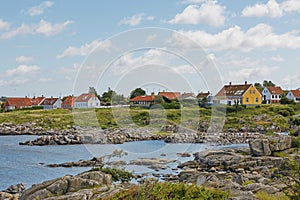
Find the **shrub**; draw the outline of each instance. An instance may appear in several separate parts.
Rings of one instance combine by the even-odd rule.
[[[109,199],[125,199],[129,200],[140,199],[166,199],[170,200],[185,199],[190,199],[213,200],[221,200],[229,198],[229,193],[220,190],[208,189],[194,185],[187,185],[183,183],[172,183],[166,182],[164,183],[158,182],[154,183],[145,183],[139,186],[137,186],[125,191],[122,191],[110,197]]]
[[[300,148],[300,136],[296,136],[298,137],[294,137],[292,140],[292,148]]]
[[[260,200],[289,200],[289,198],[283,194],[281,195],[268,194],[267,192],[263,191],[259,191],[256,195],[256,197]]]
[[[129,172],[123,169],[114,168],[110,168],[106,167],[107,168],[94,168],[89,171],[100,171],[107,174],[111,174],[112,176],[113,181],[118,182],[118,181],[122,182],[122,183],[131,181],[135,177],[132,172]]]

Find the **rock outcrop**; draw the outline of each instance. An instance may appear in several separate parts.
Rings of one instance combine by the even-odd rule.
[[[269,136],[265,138],[267,139],[257,139],[249,143],[250,150],[252,155],[255,156],[268,156],[275,152],[282,151],[291,148],[292,142],[292,138],[291,136],[279,135],[275,135],[273,136]]]
[[[64,133],[65,132],[42,136],[34,140],[31,140],[18,143],[21,145],[28,145],[30,146],[37,145],[41,146],[46,145],[61,145],[84,144],[121,144],[125,142],[129,142],[147,140],[155,140],[164,139],[164,137],[153,133],[152,129],[142,128],[136,128],[128,127],[126,128],[104,129],[97,128],[81,129],[77,129],[73,132]]]
[[[112,179],[111,175],[105,174],[101,172],[97,171],[89,171],[91,172],[86,172],[73,176],[68,175],[63,177],[47,181],[40,184],[34,185],[30,188],[24,191],[21,196],[19,200],[38,199],[49,199],[47,200],[61,199],[68,200],[85,199],[87,200],[92,199],[97,190],[107,191],[110,188],[107,186],[112,184]]]
[[[266,192],[269,194],[274,194],[278,195],[282,194],[282,190],[285,186],[276,179],[272,179],[275,177],[274,170],[280,168],[284,160],[283,158],[272,157],[268,156],[260,157],[254,157],[250,155],[249,149],[238,149],[236,150],[224,150],[200,152],[194,154],[195,157],[193,161],[189,161],[181,164],[178,167],[183,169],[178,176],[180,182],[190,183],[210,187],[217,188],[228,191],[235,197],[233,198],[238,200],[249,199],[256,199],[255,194],[260,191]]]

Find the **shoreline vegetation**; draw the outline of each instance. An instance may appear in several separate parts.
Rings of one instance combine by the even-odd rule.
[[[31,198],[52,200],[57,199],[124,199],[159,199],[163,198],[174,199],[186,198],[215,199],[299,199],[300,184],[299,180],[300,176],[300,104],[292,104],[290,105],[264,105],[252,107],[227,107],[226,116],[217,108],[213,113],[211,107],[199,108],[199,107],[163,110],[157,109],[138,109],[112,108],[69,110],[58,109],[49,111],[39,110],[23,110],[0,113],[0,135],[38,135],[37,141],[25,141],[22,145],[44,145],[97,143],[101,144],[108,143],[117,144],[132,141],[160,139],[167,142],[178,143],[210,142],[220,144],[249,143],[249,148],[217,150],[211,151],[193,152],[194,157],[189,161],[181,163],[177,167],[181,171],[162,176],[159,172],[162,168],[155,168],[158,173],[152,177],[144,176],[139,177],[139,184],[129,182],[135,175],[125,171],[120,167],[124,162],[116,162],[118,166],[109,166],[104,168],[104,158],[92,158],[92,160],[80,161],[90,167],[95,162],[100,162],[89,171],[75,176],[67,176],[37,184],[28,189],[24,190],[24,185],[20,184],[11,187],[4,191],[0,192],[0,199],[26,199]],[[74,166],[69,163],[55,164],[48,167],[73,167],[82,163],[73,162]],[[224,119],[224,127],[221,122],[211,125],[212,114],[214,119]],[[149,162],[149,160],[138,160],[137,163]],[[158,158],[153,158],[151,162],[156,162]],[[158,181],[163,178],[163,182]],[[210,134],[206,134],[209,130]]]

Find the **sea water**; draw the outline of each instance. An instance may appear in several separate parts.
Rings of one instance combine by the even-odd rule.
[[[27,140],[32,140],[36,138],[36,136],[0,136],[0,191],[7,188],[8,186],[19,183],[24,183],[27,189],[33,184],[34,184],[69,174],[74,175],[90,169],[90,167],[55,168],[46,167],[47,164],[60,163],[82,160],[88,160],[95,156],[102,156],[111,154],[115,149],[122,150],[128,154],[120,158],[112,158],[111,160],[124,160],[128,162],[140,158],[156,158],[160,157],[178,161],[169,164],[169,170],[163,170],[162,173],[171,173],[171,168],[175,168],[181,162],[194,159],[193,157],[185,158],[180,157],[178,153],[188,152],[192,153],[205,150],[224,148],[234,148],[246,145],[213,146],[205,144],[168,144],[163,141],[156,140],[150,141],[146,141],[130,142],[122,144],[103,144],[69,145],[35,146],[22,146],[18,144]],[[126,165],[125,168],[138,174],[141,173],[153,173],[154,171],[144,166],[136,166]],[[167,155],[165,156],[161,156],[162,153]]]

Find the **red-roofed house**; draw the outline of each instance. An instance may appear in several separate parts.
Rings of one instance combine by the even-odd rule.
[[[85,93],[81,95],[75,99],[74,104],[74,108],[95,108],[100,107],[100,101],[98,97],[93,93]]]
[[[61,100],[60,98],[56,98],[50,97],[52,98],[46,98],[39,104],[44,107],[44,110],[50,110],[54,109],[61,108]]]
[[[75,99],[77,98],[73,96],[68,96],[68,98],[67,96],[63,102],[62,101],[61,107],[65,109],[69,109],[73,108]]]
[[[133,107],[141,107],[148,108],[155,103],[156,97],[154,93],[151,93],[151,95],[139,96],[133,97],[135,98],[130,99],[130,106]]]
[[[32,106],[39,106],[45,98],[46,97],[41,96],[43,97],[36,97],[30,98],[30,100],[32,104]]]
[[[281,87],[277,86],[271,87],[272,86],[267,86],[266,88],[265,86],[262,92],[263,100],[266,101],[267,104],[275,103],[279,103],[283,94],[283,89],[282,91]]]
[[[19,109],[32,107],[32,104],[29,98],[25,97],[26,98],[7,98],[5,103],[4,106],[4,110],[8,111],[9,110],[14,110]]]
[[[181,95],[181,93],[179,92],[159,92],[158,95],[163,97],[163,99],[167,102],[171,102],[173,100],[177,100]]]
[[[287,95],[286,97],[289,99],[294,101],[295,102],[300,102],[300,90],[290,90]]]

